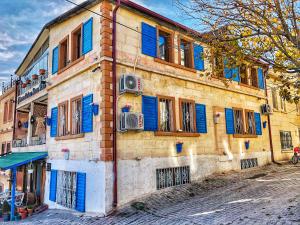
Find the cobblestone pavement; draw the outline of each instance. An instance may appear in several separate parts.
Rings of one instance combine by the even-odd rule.
[[[151,224],[164,225],[178,224],[229,225],[255,224],[260,225],[287,224],[296,225],[300,225],[300,166],[286,165],[275,165],[266,166],[266,167],[251,169],[240,172],[232,172],[209,177],[201,182],[191,184],[162,191],[147,198],[138,200],[140,203],[133,204],[122,209],[113,215],[104,218],[93,216],[84,216],[80,214],[63,210],[49,210],[20,222],[10,224],[15,224],[30,225],[35,224],[68,225],[91,224],[95,225],[118,224]]]

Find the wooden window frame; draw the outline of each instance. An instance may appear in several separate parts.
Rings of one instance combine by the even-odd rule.
[[[259,88],[258,73],[258,68],[253,66],[251,66],[250,69],[250,73],[249,77],[251,81],[251,84],[248,85],[250,86],[258,89]],[[255,69],[256,73],[256,78],[255,76],[256,80],[256,85],[258,86],[254,86],[253,83],[253,79],[252,70]]]
[[[69,35],[66,36],[66,37],[59,42],[59,57],[58,62],[59,60],[58,67],[58,72],[62,72],[67,66],[68,68],[68,63],[70,59],[69,58]],[[65,66],[61,65],[63,64],[62,51],[61,45],[62,45],[66,42],[67,49],[66,51],[67,65]]]
[[[71,62],[73,62],[77,60],[80,60],[81,57],[83,57],[82,51],[80,56],[76,58],[75,55],[76,57],[76,47],[77,47],[76,45],[77,41],[75,37],[76,37],[75,35],[77,34],[80,29],[81,35],[81,44],[80,42],[81,48],[81,52],[82,50],[82,44],[83,28],[83,24],[81,24],[75,28],[71,33]]]
[[[81,95],[71,98],[70,103],[70,135],[78,135],[82,133],[82,124],[81,126],[80,133],[73,134],[72,131],[73,125],[72,127],[73,123],[73,105],[75,101],[80,99],[81,101],[81,112],[82,110],[82,101],[83,95]],[[82,121],[82,111],[81,113],[81,123]]]
[[[248,69],[249,69],[247,65],[244,63],[241,64],[243,65],[239,66],[240,81],[239,83],[242,84],[240,85],[250,86],[249,83],[249,78]],[[241,66],[246,66],[245,67],[245,73],[246,77],[243,79],[246,79],[246,83],[243,83],[242,80],[243,80],[241,72]]]
[[[9,142],[6,142],[6,153],[10,153],[12,150],[12,148],[11,141],[7,141]],[[8,152],[8,143],[10,145],[10,149]]]
[[[227,79],[225,78],[224,69],[224,61],[222,53],[221,56],[222,60],[221,64],[222,70],[221,68],[222,73],[219,74],[215,71],[217,70],[216,67],[216,60],[215,62],[216,57],[216,53],[214,52],[212,52],[211,62],[212,64],[212,77],[218,79]],[[223,76],[220,76],[221,75]]]
[[[255,120],[254,110],[250,110],[246,109],[244,111],[245,116],[244,114],[245,123],[244,121],[245,126],[244,131],[246,136],[248,137],[252,136],[253,137],[257,137],[256,131],[256,127]],[[254,128],[254,134],[249,134],[248,131],[248,126],[249,126],[248,122],[248,118],[247,113],[249,112],[253,114],[252,124],[253,122]]]
[[[290,131],[282,130],[278,131],[280,132],[280,137],[279,135],[280,139],[281,151],[284,152],[293,151],[293,141],[292,132]],[[283,148],[282,143],[283,140],[282,139],[281,133],[289,133],[291,138],[291,143],[292,145],[288,148]]]
[[[68,110],[69,101],[67,100],[58,104],[58,119],[57,134],[58,137],[62,137],[67,136],[69,135],[68,124],[69,108]],[[62,106],[65,105],[66,109],[66,133],[65,135],[61,135],[59,134],[60,124],[60,110],[61,106]]]
[[[165,133],[176,132],[176,120],[175,103],[175,97],[165,96],[161,95],[157,95],[158,101],[158,131],[161,132]],[[172,102],[173,118],[173,130],[169,131],[164,131],[160,130],[160,101],[161,99],[165,99],[173,101]]]
[[[0,155],[7,153],[6,152],[6,142],[2,142],[1,145],[1,154]],[[2,148],[4,145],[3,154],[2,152]]]
[[[233,108],[234,125],[234,133],[235,131],[234,137],[238,137],[243,136],[244,138],[245,134],[245,119],[244,110],[241,108]],[[241,111],[242,118],[242,122],[243,126],[242,133],[238,133],[237,135],[236,130],[236,122],[235,115],[235,111]]]
[[[196,133],[196,118],[195,101],[193,100],[186,99],[182,98],[179,98],[179,114],[180,126],[180,130],[181,128],[182,132],[187,133]],[[185,131],[183,131],[183,118],[182,107],[182,103],[191,103],[193,107],[193,132]]]
[[[10,122],[13,120],[14,106],[14,100],[12,99],[10,99],[8,105],[8,112],[7,121]]]
[[[157,54],[156,58],[159,60],[164,61],[170,63],[174,63],[174,31],[169,30],[165,28],[158,26],[157,27]],[[170,35],[167,42],[170,46],[168,47],[169,55],[169,61],[161,59],[159,53],[159,36],[160,32],[166,33],[166,34]]]
[[[192,59],[194,59],[193,46],[193,42],[192,40],[185,37],[179,35],[178,38],[178,64],[181,66],[188,68],[193,69],[195,68],[194,64],[194,60]],[[189,46],[190,47],[189,52],[189,66],[181,65],[181,41],[182,41],[186,42]]]

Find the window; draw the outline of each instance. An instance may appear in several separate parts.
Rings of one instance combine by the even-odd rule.
[[[180,65],[191,68],[193,67],[192,62],[192,46],[191,42],[185,41],[187,40],[179,39],[180,52],[179,55],[179,61]]]
[[[67,132],[68,118],[68,103],[67,101],[58,105],[58,136],[63,136],[67,135],[68,131]]]
[[[7,100],[4,104],[4,108],[3,119],[3,123],[7,123],[8,119],[8,114],[9,108],[8,110],[9,104],[8,106],[8,102]]]
[[[248,85],[248,79],[247,70],[247,66],[244,64],[242,64],[239,69],[240,69],[240,81],[243,85],[244,84]]]
[[[161,131],[168,132],[175,131],[175,106],[174,101],[175,103],[175,98],[169,97],[159,96],[158,99],[159,99],[158,102],[159,102],[158,109],[159,114],[158,116],[159,130]]]
[[[273,104],[273,108],[278,110],[278,105],[277,92],[276,88],[271,88],[272,100]]]
[[[71,100],[71,134],[79,134],[81,133],[82,109],[82,96],[79,96],[72,99]]]
[[[251,85],[255,87],[258,87],[258,81],[257,68],[252,67],[251,70],[250,77],[251,81]]]
[[[60,42],[59,47],[59,70],[63,69],[64,68],[68,65],[69,61],[68,56],[68,50],[69,52],[68,44],[69,40],[68,36]]]
[[[220,77],[224,77],[224,71],[223,58],[222,54],[221,54],[217,52],[213,54],[213,76],[218,78]]]
[[[245,110],[245,114],[246,128],[246,133],[251,135],[255,135],[256,133],[255,125],[254,112],[249,110]]]
[[[172,56],[173,50],[173,35],[164,31],[160,30],[158,32],[158,58],[159,58],[165,61],[169,62],[173,62]]]
[[[4,141],[1,146],[1,155],[5,154],[5,150],[6,144]]]
[[[57,187],[56,202],[59,204],[68,208],[75,209],[76,207],[76,189],[77,179],[76,172],[60,171],[58,171],[57,180]]]
[[[280,135],[281,147],[282,150],[289,150],[293,148],[292,141],[291,131],[280,131]]]
[[[12,152],[11,151],[11,143],[9,142],[7,142],[6,147],[6,153]]]
[[[281,96],[280,99],[280,103],[281,111],[287,112],[286,111],[286,102]]]
[[[12,98],[9,102],[8,107],[8,117],[7,115],[8,121],[12,121],[13,117],[13,113],[14,101]]]
[[[195,132],[195,105],[194,101],[179,99],[180,120],[181,126],[181,130],[185,132]]]
[[[234,126],[235,134],[244,134],[244,125],[243,110],[241,109],[233,109],[234,115]]]
[[[82,56],[82,25],[81,25],[75,29],[72,33],[72,40],[71,38],[72,44],[72,50],[71,48],[72,54],[72,61],[74,61],[78,59]]]

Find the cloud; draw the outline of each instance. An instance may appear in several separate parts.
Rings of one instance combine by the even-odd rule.
[[[0,50],[0,61],[4,61],[4,62],[14,58],[22,56],[24,52],[16,51],[11,51],[7,50],[9,51],[3,51],[1,52]]]

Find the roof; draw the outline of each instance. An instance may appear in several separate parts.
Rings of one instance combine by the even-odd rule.
[[[45,158],[49,155],[48,154],[47,152],[20,152],[16,153],[11,153],[0,157],[0,169],[5,170],[14,168],[30,163],[30,162]]]

